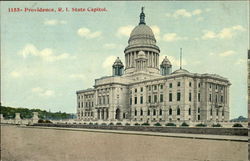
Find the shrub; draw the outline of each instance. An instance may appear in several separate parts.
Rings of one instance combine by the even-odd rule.
[[[130,126],[130,124],[128,123],[124,124],[127,126]]]
[[[142,125],[145,126],[149,126],[151,124],[147,123],[143,123]]]
[[[157,123],[154,124],[154,126],[161,126],[161,124],[157,122]]]
[[[86,125],[86,123],[83,124]]]
[[[182,126],[184,126],[188,127],[189,125],[185,122],[184,122],[180,125]]]
[[[133,124],[136,126],[140,126],[140,124],[138,123]]]
[[[236,123],[232,126],[235,127],[243,127],[242,124],[238,123]]]
[[[92,121],[91,123],[90,121],[89,125],[93,125]]]
[[[113,126],[114,124],[112,122],[108,125]]]
[[[44,124],[45,123],[53,123],[49,120],[45,120]]]
[[[108,125],[105,123],[100,124],[103,126],[104,126]]]
[[[117,121],[116,125],[122,125],[122,123],[118,122]]]
[[[95,123],[95,125],[98,125],[98,123]]]
[[[201,124],[197,124],[196,127],[206,127],[208,125],[204,124],[200,123]]]
[[[39,118],[38,123],[44,123],[44,120],[40,119]]]
[[[176,124],[172,123],[168,123],[164,126],[176,126]]]
[[[222,127],[222,125],[218,123],[219,124],[213,124],[212,127]]]

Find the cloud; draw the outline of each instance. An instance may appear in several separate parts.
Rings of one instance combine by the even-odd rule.
[[[202,10],[200,9],[196,9],[192,11],[188,11],[185,9],[179,9],[174,12],[172,13],[167,13],[166,16],[168,17],[181,18],[179,17],[187,18],[191,18],[193,16],[197,16],[201,14],[202,12]]]
[[[231,56],[236,54],[236,52],[232,50],[227,50],[229,51],[225,51],[220,53],[214,53],[212,52],[208,54],[211,56],[215,56],[226,57]]]
[[[156,40],[158,40],[159,42],[160,38],[160,28],[156,25],[152,25],[154,26],[150,26],[150,27],[152,30],[155,36]]]
[[[103,45],[103,48],[108,49],[122,48],[124,46],[113,43],[107,43]]]
[[[235,25],[237,26],[233,26],[228,28],[223,28],[220,32],[216,33],[216,32],[208,30],[203,30],[203,34],[202,38],[203,40],[212,39],[216,39],[214,38],[221,39],[228,39],[232,38],[236,33],[237,35],[237,32],[242,32],[246,30],[245,28],[244,28],[240,25]]]
[[[67,24],[67,21],[62,20],[50,19],[51,20],[46,19],[44,22],[44,25],[55,26],[56,25]]]
[[[85,79],[85,75],[81,74],[71,74],[69,77],[75,80],[84,80]]]
[[[171,42],[181,40],[187,40],[188,38],[187,37],[183,37],[179,36],[175,33],[168,33],[163,35],[163,40],[166,41]]]
[[[51,62],[59,60],[67,59],[72,58],[76,58],[67,53],[59,54],[56,55],[53,51],[52,49],[48,48],[46,48],[42,50],[38,50],[36,46],[32,44],[27,44],[18,54],[23,56],[23,58],[25,58],[29,56],[29,55],[32,56],[36,56],[41,58],[45,61]]]
[[[111,68],[117,57],[115,56],[108,56],[104,61],[102,65],[102,67],[107,68]]]
[[[118,28],[116,35],[119,37],[125,36],[128,37],[130,36],[130,34],[132,31],[134,27],[135,26],[129,25],[127,26],[123,26]]]
[[[46,90],[40,87],[34,87],[36,88],[32,88],[31,91],[34,93],[38,94],[40,96],[54,96],[55,94],[56,93],[52,90]]]
[[[94,32],[87,28],[81,27],[83,28],[79,28],[77,32],[77,33],[79,36],[91,39],[96,38],[101,36],[102,32],[98,31],[96,31]]]
[[[11,77],[16,78],[18,78],[22,76],[22,73],[21,72],[13,71],[10,73]]]
[[[167,57],[173,66],[175,66],[179,67],[180,65],[180,60],[177,58],[172,56],[162,55],[159,57],[160,64],[161,63],[163,59],[167,56]],[[187,61],[184,59],[182,59],[182,65],[187,65]]]

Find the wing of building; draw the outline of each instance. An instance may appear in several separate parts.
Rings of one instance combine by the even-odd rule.
[[[112,66],[114,75],[97,79],[96,78],[94,88],[77,91],[77,119],[89,121],[92,120],[128,120],[146,122],[202,121],[229,121],[229,88],[231,84],[228,79],[215,74],[201,74],[193,73],[181,68],[173,72],[171,63],[166,56],[161,63],[159,62],[160,48],[157,46],[155,37],[151,28],[146,25],[144,11],[141,11],[139,24],[132,30],[127,46],[124,51],[125,57],[125,66],[118,57]]]

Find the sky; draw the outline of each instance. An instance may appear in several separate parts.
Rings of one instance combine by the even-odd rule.
[[[247,51],[249,47],[249,1],[230,1],[224,2],[216,1],[212,2],[206,1],[201,2],[191,1],[145,2],[141,1],[133,2],[103,2],[99,1],[91,2],[36,2],[1,2],[1,104],[7,106],[37,108],[54,111],[76,113],[76,91],[93,87],[95,79],[112,74],[112,65],[116,57],[120,57],[124,63],[124,50],[128,43],[128,39],[131,31],[139,22],[139,15],[144,5],[145,20],[147,25],[151,27],[157,40],[157,45],[160,49],[160,62],[167,55],[173,65],[173,71],[178,69],[180,47],[183,52],[183,68],[193,73],[203,73],[218,74],[229,79],[232,84],[230,88],[230,119],[241,115],[247,117]],[[30,9],[43,8],[60,8],[68,8],[70,12],[9,12],[10,8]],[[107,8],[102,12],[71,12],[71,8]]]

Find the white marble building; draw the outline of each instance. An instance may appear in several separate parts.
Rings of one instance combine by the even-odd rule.
[[[160,63],[159,61],[160,49],[156,44],[156,40],[151,28],[145,24],[145,15],[142,8],[139,25],[134,28],[130,35],[127,46],[124,51],[125,57],[125,67],[118,56],[112,67],[114,75],[97,79],[96,78],[94,88],[77,91],[77,115],[78,119],[87,121],[94,120],[127,120],[147,122],[204,121],[229,121],[229,88],[231,84],[228,79],[215,74],[203,74],[193,73],[181,68],[172,72],[172,66],[167,57]]]

